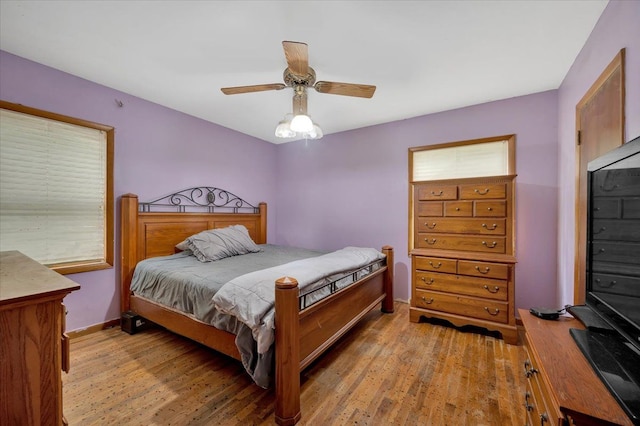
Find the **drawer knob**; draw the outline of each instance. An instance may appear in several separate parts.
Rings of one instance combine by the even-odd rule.
[[[605,252],[605,249],[604,248],[600,248],[597,252],[593,253],[593,257],[594,256],[601,254]]]
[[[426,304],[430,304],[435,300],[432,298],[427,298],[423,296],[421,298]]]
[[[486,247],[491,249],[496,247],[497,243],[496,241],[490,242],[492,243],[487,243],[486,241],[482,241],[482,245],[486,246]]]
[[[437,194],[435,191],[431,191],[431,195],[436,196],[441,196],[443,195],[443,191],[441,189]]]
[[[430,240],[428,238],[424,238],[425,242],[430,245],[434,245],[436,243],[436,239],[434,238]]]
[[[487,285],[485,285],[482,287],[491,293],[495,293],[494,294],[498,292],[499,291],[499,287],[497,286],[493,286],[495,287],[491,288]]]
[[[460,211],[460,209],[461,208],[457,207],[456,206],[455,211]]]
[[[545,422],[548,422],[548,415],[546,413],[542,413],[541,415],[540,413],[540,425],[543,426],[544,426]]]
[[[425,284],[429,285],[433,284],[434,280],[433,278],[432,278],[427,281],[426,277],[422,276],[421,279]]]
[[[484,191],[476,189],[474,189],[474,192],[480,195],[485,195],[489,193],[489,188],[486,188]]]
[[[492,207],[488,207],[487,209],[488,211],[492,211],[494,209]]]
[[[437,265],[435,265],[431,262],[433,261],[429,261],[429,265],[433,268],[435,269],[439,269],[442,265],[441,261],[440,263],[439,261]]]
[[[493,313],[488,307],[484,307],[484,310],[491,315],[494,316],[499,315],[497,314],[501,311],[497,308],[494,308],[494,309]]]
[[[486,274],[489,273],[490,269],[489,267],[485,267],[484,270],[481,270],[479,266],[475,266],[475,270],[482,274]]]
[[[487,224],[483,223],[481,226],[486,229],[491,231],[496,229],[497,228],[497,224],[492,224],[490,228]]]
[[[436,227],[436,223],[435,222],[430,225],[428,224],[430,223],[425,222],[425,226],[430,229],[434,229]]]

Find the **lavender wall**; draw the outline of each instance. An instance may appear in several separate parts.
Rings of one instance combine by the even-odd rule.
[[[269,240],[276,243],[328,249],[351,245],[381,246],[388,243],[396,248],[396,298],[409,299],[409,260],[407,252],[408,190],[408,147],[515,133],[517,137],[517,227],[516,306],[525,308],[533,305],[556,306],[572,302],[573,274],[573,211],[575,150],[573,143],[576,104],[619,49],[626,46],[627,140],[640,134],[640,2],[611,1],[559,90],[474,106],[329,136],[319,141],[297,142],[276,146],[262,141],[0,51],[0,99],[115,126],[116,130],[115,195],[132,192],[145,199],[166,194],[169,190],[212,184],[239,194],[251,202],[269,202]],[[72,331],[119,317],[119,291],[117,287],[117,268],[68,276],[83,286],[65,300],[69,308],[68,329]],[[124,108],[117,108],[114,99],[124,101]]]
[[[510,134],[516,134],[516,200],[517,228],[516,305],[523,308],[535,305],[556,306],[556,257],[557,207],[557,91],[541,93],[454,110],[328,136],[319,141],[296,142],[278,146],[277,162],[278,208],[276,239],[278,243],[328,249],[335,249],[345,245],[361,245],[379,247],[388,243],[396,248],[395,297],[406,300],[410,297],[409,285],[410,261],[408,254],[408,147]]]
[[[575,190],[575,107],[603,71],[621,49],[625,48],[626,61],[625,68],[626,86],[625,119],[625,141],[630,140],[640,135],[640,2],[611,0],[571,68],[558,91],[558,138],[559,176],[558,275],[560,305],[573,303],[573,297],[575,242],[575,212],[574,208]]]
[[[276,213],[275,187],[276,147],[271,144],[143,100],[0,51],[0,99],[109,125],[115,126],[115,151],[114,190],[116,198],[125,193],[135,193],[143,200],[166,195],[170,192],[195,186],[214,185],[228,190],[244,198],[251,203],[266,201],[269,205],[269,216],[274,217]],[[116,251],[116,268],[67,276],[82,285],[80,290],[71,294],[64,300],[68,308],[67,328],[72,331],[120,317],[118,278],[119,255]],[[275,222],[270,220],[268,236],[275,235]],[[125,105],[119,109],[114,99],[121,100]],[[116,241],[120,229],[116,222]]]

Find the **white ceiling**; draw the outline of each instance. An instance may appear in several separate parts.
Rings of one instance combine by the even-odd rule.
[[[372,100],[309,92],[308,112],[327,134],[558,88],[605,7],[608,0],[388,1],[21,1],[0,0],[0,49],[275,144],[285,141],[274,137],[275,126],[291,109],[292,89],[226,96],[221,93],[221,87],[281,82],[286,63],[281,42],[285,40],[306,42],[309,46],[309,62],[320,80],[377,85],[377,90]]]

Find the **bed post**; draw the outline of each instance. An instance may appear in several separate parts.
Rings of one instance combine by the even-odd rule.
[[[301,419],[300,402],[300,339],[299,330],[298,283],[294,278],[284,277],[277,280],[275,284],[275,342],[276,346],[275,353],[276,368],[275,389],[276,393],[275,412],[276,423],[280,425],[293,425]]]
[[[267,204],[264,202],[260,202],[259,205],[260,221],[260,225],[259,240],[258,244],[267,244]]]
[[[382,247],[382,251],[386,256],[386,261],[387,269],[384,276],[384,289],[386,296],[382,303],[382,312],[387,313],[394,313],[393,283],[394,273],[394,254],[393,247],[386,245]]]
[[[137,262],[137,252],[136,248],[137,242],[137,229],[138,197],[134,194],[129,193],[121,196],[120,201],[121,217],[120,230],[121,248],[120,257],[121,255],[120,264],[121,269],[120,278],[121,292],[120,296],[121,300],[121,312],[127,312],[130,308],[130,288],[131,280],[134,268]]]

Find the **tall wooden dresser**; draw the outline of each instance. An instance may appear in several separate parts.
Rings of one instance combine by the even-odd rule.
[[[55,272],[17,251],[0,252],[0,334],[1,338],[0,353],[0,425],[63,425],[62,400],[62,370],[69,371],[69,350],[68,339],[65,333],[65,311],[62,302],[64,297],[71,292],[80,288],[78,284]]]
[[[507,343],[516,344],[518,339],[515,317],[514,292],[515,270],[514,205],[514,175],[505,176],[440,180],[414,183],[413,190],[412,270],[412,288],[410,312],[410,320],[417,323],[421,317],[432,317],[446,320],[457,326],[472,325],[499,332]]]

